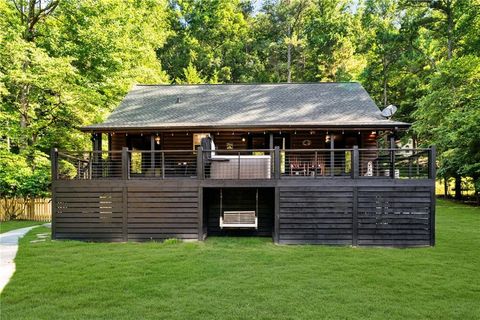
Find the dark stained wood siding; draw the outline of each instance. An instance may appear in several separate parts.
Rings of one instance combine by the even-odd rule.
[[[431,204],[430,193],[430,189],[425,187],[395,187],[360,187],[358,190],[358,244],[380,246],[386,245],[391,246],[414,246],[429,245],[430,237],[430,208]]]
[[[123,241],[122,229],[123,223],[122,192],[122,188],[112,187],[67,187],[69,188],[56,187],[54,191],[55,193],[55,202],[51,205],[56,206],[55,227],[55,238],[61,239],[100,240],[105,241]]]
[[[208,229],[208,235],[225,234],[218,229],[219,211],[218,189],[222,187],[226,192],[225,209],[253,209],[255,187],[259,186],[259,230],[249,235],[271,236],[274,227],[276,242],[287,244],[329,244],[371,246],[425,246],[434,244],[434,179],[399,179],[362,177],[357,179],[330,178],[314,179],[279,179],[252,181],[246,180],[135,180],[53,180],[53,220],[52,233],[56,239],[74,239],[104,241],[123,241],[162,240],[167,238],[192,239],[202,239]]]
[[[319,149],[328,148],[330,147],[325,145],[325,133],[315,132],[315,134],[310,134],[310,132],[300,131],[291,133],[290,138],[291,144],[290,149]],[[311,144],[307,146],[303,144],[305,140],[309,140]]]
[[[417,181],[397,181],[388,179],[362,179],[354,184],[351,180],[335,180],[319,182],[317,186],[299,187],[293,187],[283,186],[279,187],[280,192],[279,215],[279,243],[292,244],[338,244],[366,246],[389,246],[404,247],[432,245],[434,231],[432,225],[434,201],[432,197],[433,184],[429,186]]]
[[[76,181],[64,181],[57,183],[53,190],[55,194],[53,205],[56,210],[54,227],[56,239],[76,239],[98,241],[124,241],[163,240],[169,238],[176,238],[185,240],[198,239],[199,227],[198,188],[194,182],[189,186],[165,184],[161,181],[150,181],[142,185],[127,183],[118,180],[99,183],[95,181],[81,181],[81,187],[76,186]],[[109,185],[117,185],[117,187],[106,187]]]
[[[353,187],[306,187],[302,188],[280,187],[280,201],[279,242],[287,244],[299,244],[303,243],[316,244],[341,244],[346,245],[352,243],[352,229]]]
[[[175,189],[165,188],[128,187],[128,240],[162,240],[167,238],[190,239],[198,239],[198,188],[179,188]]]
[[[247,137],[247,133],[244,133],[236,132],[233,136],[231,132],[218,132],[220,133],[215,133],[213,134],[213,138],[215,142],[216,148],[220,150],[224,150],[227,149],[227,144],[233,144],[233,148],[235,149],[242,150],[247,149],[247,143],[248,139]],[[243,142],[242,139],[246,139]]]
[[[177,133],[171,133],[165,132],[167,133],[163,133],[161,145],[162,145],[162,149],[167,150],[193,150],[193,138],[191,133],[181,133],[183,132]]]

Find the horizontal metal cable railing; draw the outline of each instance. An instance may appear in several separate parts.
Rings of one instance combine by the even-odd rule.
[[[322,178],[367,178],[371,177],[397,179],[433,179],[435,172],[435,149],[360,149],[356,147],[347,149],[286,149],[212,150],[204,150],[200,147],[196,150],[129,150],[125,148],[121,151],[52,151],[52,175],[54,179],[61,180],[128,179],[218,179],[222,180],[255,179]]]
[[[391,177],[397,179],[412,179],[429,178],[430,174],[430,169],[431,149],[358,149],[359,153],[359,175],[362,177]]]
[[[128,178],[132,179],[136,178],[141,179],[159,179],[182,178],[196,178],[197,174],[197,151],[187,150],[143,151],[133,150],[135,151],[128,151]]]
[[[333,176],[342,177],[340,176],[349,177],[352,173],[352,155],[353,149],[320,149],[314,150],[305,149],[301,150],[285,150],[280,153],[280,159],[281,173],[282,177],[329,177]]]
[[[57,162],[55,178],[61,180],[81,180],[122,178],[122,151],[59,151],[57,154],[56,164]]]

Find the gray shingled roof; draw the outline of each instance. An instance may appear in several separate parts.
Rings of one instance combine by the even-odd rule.
[[[296,84],[258,84],[206,85],[137,85],[128,93],[119,106],[103,123],[85,127],[84,130],[92,130],[130,128],[160,128],[239,127],[319,126],[368,127],[408,127],[406,123],[391,121],[381,116],[380,111],[363,87],[357,83],[300,83]]]

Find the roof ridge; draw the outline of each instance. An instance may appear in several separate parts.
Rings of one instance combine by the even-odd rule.
[[[133,86],[140,87],[151,87],[160,86],[158,87],[169,86],[171,87],[174,86],[224,86],[250,85],[320,85],[343,84],[357,84],[361,85],[361,83],[357,81],[337,81],[335,82],[299,82],[289,83],[285,82],[273,83],[261,83],[257,82],[247,83],[224,83],[212,84],[208,83],[194,84],[136,84]]]

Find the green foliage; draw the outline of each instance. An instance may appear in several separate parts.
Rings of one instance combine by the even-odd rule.
[[[6,151],[0,151],[0,197],[5,198],[22,198],[43,197],[47,196],[47,192],[50,181],[50,163],[46,155],[38,153],[35,156],[34,169],[28,164],[25,157],[21,155],[17,155]]]
[[[0,0],[0,148],[22,158],[34,172],[38,154],[48,154],[51,147],[66,149],[88,149],[91,144],[87,136],[76,129],[81,126],[102,121],[134,83],[212,83],[310,81],[360,81],[380,107],[392,104],[400,107],[395,120],[418,122],[409,135],[421,143],[438,143],[442,176],[461,175],[478,179],[477,132],[480,132],[476,105],[477,65],[480,49],[480,0],[263,0],[258,11],[254,10],[253,0],[98,0],[54,0],[40,2],[33,0]],[[61,169],[64,175],[74,174],[66,163]]]
[[[185,0],[175,0],[170,2],[169,21],[174,31],[168,39],[164,47],[156,50],[164,68],[172,78],[181,83],[216,82],[235,82],[248,80],[243,78],[246,74],[248,69],[249,55],[246,51],[246,46],[248,42],[248,26],[242,3],[238,0],[223,0],[207,1]],[[198,73],[202,74],[201,78]]]
[[[430,79],[428,94],[420,100],[418,109],[415,113],[417,120],[415,124],[415,130],[424,138],[426,143],[437,145],[440,155],[440,167],[439,174],[443,177],[448,178],[454,176],[468,176],[474,179],[477,192],[480,191],[480,132],[479,128],[480,122],[480,57],[466,56],[446,61],[438,66],[438,71],[434,73]]]

